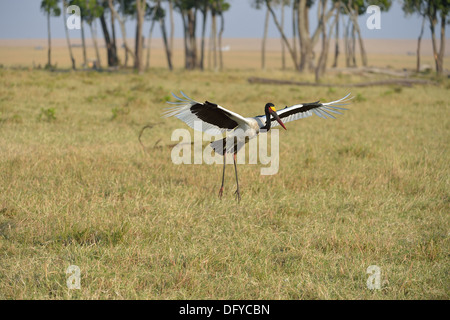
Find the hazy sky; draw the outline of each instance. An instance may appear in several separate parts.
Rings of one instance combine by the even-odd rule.
[[[23,38],[47,38],[46,16],[40,11],[40,0],[0,0],[0,38],[6,39]],[[422,20],[415,15],[407,17],[402,13],[400,0],[393,0],[393,4],[389,12],[381,14],[381,30],[369,30],[366,26],[366,21],[370,14],[363,15],[358,19],[364,38],[416,39],[419,34]],[[265,10],[257,10],[251,7],[251,0],[229,0],[231,7],[229,11],[225,13],[225,26],[224,37],[243,38],[258,38],[262,36],[265,13]],[[53,38],[64,38],[63,17],[51,18],[51,30]],[[175,37],[182,37],[182,28],[180,15],[175,14]],[[310,22],[313,29],[317,26],[317,7],[313,6],[310,15]],[[133,37],[135,24],[134,20],[127,23],[127,37]],[[279,37],[279,33],[272,22],[269,27],[269,37]],[[290,13],[286,7],[286,26],[290,31]],[[70,30],[70,35],[74,38],[80,38],[80,30]],[[155,25],[154,37],[160,37],[159,25]],[[424,37],[429,39],[430,35],[428,24],[426,24]],[[143,33],[147,36],[150,23],[146,22]],[[447,24],[446,35],[450,36],[450,28]],[[117,28],[118,36],[121,37],[119,28]],[[98,32],[101,37],[101,30],[99,25]],[[201,23],[197,29],[200,33]],[[88,30],[87,37],[91,37]],[[278,8],[276,13],[281,14]],[[288,37],[291,32],[287,32]]]

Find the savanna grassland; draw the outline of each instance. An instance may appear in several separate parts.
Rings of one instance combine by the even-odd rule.
[[[171,73],[158,67],[141,75],[130,72],[59,72],[2,68],[0,74],[0,299],[448,299],[450,294],[449,227],[450,191],[449,185],[450,97],[448,80],[441,80],[437,86],[344,88],[280,86],[248,84],[247,77],[256,76],[312,81],[312,77],[276,70],[268,72],[235,69],[224,72],[189,72],[179,69]],[[351,91],[355,98],[347,111],[336,120],[324,120],[315,116],[287,124],[287,131],[280,131],[280,167],[277,175],[260,176],[261,165],[238,165],[242,199],[238,204],[233,195],[235,189],[233,166],[227,166],[223,200],[218,199],[222,165],[174,165],[171,160],[170,136],[174,129],[188,127],[175,118],[160,118],[172,91],[182,90],[195,99],[215,102],[245,116],[262,114],[265,103],[270,101],[280,107],[301,102],[336,100]],[[65,271],[69,265],[79,266],[81,273],[81,290],[68,290]],[[368,290],[366,269],[373,264],[381,268],[381,290]],[[339,75],[326,77],[323,82],[342,83],[365,81],[361,76]],[[146,124],[153,124],[142,135],[143,149],[138,140],[139,132]]]

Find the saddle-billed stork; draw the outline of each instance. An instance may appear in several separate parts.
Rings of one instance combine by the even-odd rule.
[[[297,104],[277,111],[273,103],[267,103],[265,106],[265,114],[254,117],[244,117],[236,113],[226,109],[216,104],[206,101],[202,103],[189,98],[186,94],[181,91],[182,98],[172,93],[177,100],[176,102],[167,102],[175,106],[167,108],[164,113],[164,117],[168,117],[175,116],[193,129],[195,121],[200,121],[202,125],[202,131],[211,134],[220,134],[226,132],[231,132],[224,138],[211,142],[211,147],[218,153],[224,156],[223,166],[222,181],[221,187],[219,191],[219,197],[222,198],[226,160],[226,153],[233,153],[233,157],[237,188],[235,193],[239,202],[241,198],[240,195],[236,162],[236,155],[240,148],[251,139],[254,138],[263,130],[269,131],[274,126],[280,125],[286,130],[284,123],[308,117],[314,114],[324,119],[331,118],[336,119],[332,114],[343,114],[339,111],[348,110],[337,106],[345,105],[352,98],[348,98],[350,93],[338,100],[326,103],[317,102]]]

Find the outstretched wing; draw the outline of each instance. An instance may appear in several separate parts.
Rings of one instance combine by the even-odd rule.
[[[320,101],[310,103],[306,103],[294,105],[277,111],[278,115],[282,121],[284,123],[308,117],[312,116],[314,114],[324,119],[331,118],[335,119],[334,114],[342,114],[340,111],[348,110],[345,108],[337,107],[340,106],[347,105],[348,103],[353,97],[349,97],[350,93],[344,97],[338,100],[326,103],[320,103]],[[279,125],[277,121],[272,117],[270,118],[272,128],[273,127]],[[264,115],[258,117],[264,124],[266,120]]]
[[[237,126],[248,122],[245,118],[238,114],[228,110],[216,104],[206,101],[202,103],[193,100],[181,91],[180,91],[183,98],[176,96],[173,92],[172,95],[179,101],[167,103],[172,104],[175,106],[167,108],[164,113],[164,117],[169,117],[174,116],[186,123],[189,127],[194,128],[194,121],[201,121],[202,125],[201,131],[208,131],[209,134],[219,134],[237,127]]]

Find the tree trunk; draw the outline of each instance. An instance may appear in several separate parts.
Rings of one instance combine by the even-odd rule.
[[[425,16],[423,16],[421,30],[420,34],[418,38],[417,49],[417,55],[416,53],[417,59],[416,72],[420,72],[420,56],[421,40],[423,35],[425,22]]]
[[[264,28],[263,38],[262,42],[261,55],[261,66],[262,70],[265,70],[265,60],[266,44],[268,29],[268,25],[269,21],[270,13],[269,9],[267,9],[266,14]]]
[[[224,67],[223,60],[223,53],[222,38],[224,30],[224,18],[223,13],[220,2],[219,3],[220,11],[221,25],[218,38],[219,50],[219,58],[220,70],[222,71]]]
[[[159,21],[163,38],[166,54],[168,65],[169,70],[172,71],[173,69],[172,61],[171,57],[172,57],[170,46],[167,38],[167,34],[165,25],[165,21],[161,18],[160,17]]]
[[[50,19],[50,12],[47,13],[47,17],[48,35],[48,61],[47,65],[50,69],[51,65],[51,36]]]
[[[320,71],[322,76],[324,74],[325,74],[327,66],[328,57],[329,49],[329,45],[331,41],[331,36],[332,30],[337,22],[336,18],[330,26],[327,35],[328,33],[327,39],[325,45],[324,55],[323,60]]]
[[[95,68],[101,68],[101,62],[100,57],[97,40],[97,29],[95,25],[93,28],[92,23],[97,23],[94,21],[87,24],[89,24],[89,25],[95,50],[96,54],[96,59],[97,59],[96,63]]]
[[[348,18],[347,24],[344,25],[345,29],[344,36],[344,42],[345,54],[346,66],[348,69],[351,65],[350,60],[351,62],[350,43],[349,36],[350,22],[350,18]]]
[[[218,68],[217,59],[217,30],[216,15],[217,17],[216,11],[213,11],[212,14],[212,18],[211,37],[211,49],[213,57],[212,58],[213,63],[212,67],[216,72]]]
[[[155,20],[152,19],[151,26],[150,25],[149,35],[147,39],[147,49],[146,66],[147,71],[150,67],[150,60],[151,42],[153,30],[155,24]]]
[[[361,34],[358,21],[358,15],[356,5],[355,6],[354,10],[350,10],[350,13],[351,19],[352,17],[354,32],[355,30],[358,37],[358,40],[360,48],[360,52],[362,61],[362,64],[365,68],[368,65],[367,56],[364,46],[363,40]],[[353,37],[355,38],[354,34]],[[355,64],[356,66],[356,61]]]
[[[442,10],[441,12],[441,39],[440,48],[438,58],[438,67],[437,72],[439,75],[443,73],[444,68],[443,66],[444,62],[445,44],[445,30],[446,20],[446,16]]]
[[[114,16],[111,12],[111,15],[110,19],[111,27],[112,43],[114,47],[115,48],[117,61],[117,66],[119,63],[119,59],[117,53],[116,37],[115,30]]]
[[[355,25],[358,38],[359,46],[360,46],[360,50],[362,61],[363,66],[366,67],[368,66],[368,62],[367,55],[364,45],[359,26],[357,22],[356,23]]]
[[[320,7],[322,7],[322,13],[320,18],[319,16],[319,24],[322,25],[322,48],[318,63],[317,64],[315,71],[315,82],[319,82],[321,74],[321,69],[324,58],[324,54],[326,49],[326,37],[327,37],[326,33],[326,29],[323,24],[324,24],[324,16],[326,0],[321,0],[319,4],[318,5],[318,10],[320,13]]]
[[[357,67],[356,60],[356,49],[355,51],[356,45],[356,35],[355,26],[352,22],[352,36],[351,43],[352,61],[352,67]]]
[[[118,65],[118,60],[116,48],[115,44],[111,42],[111,40],[106,23],[104,13],[100,16],[100,20],[103,33],[107,51],[108,66],[113,67],[114,67]]]
[[[63,1],[63,21],[65,29],[65,33],[69,51],[71,61],[72,65],[72,69],[75,70],[76,68],[75,60],[73,55],[72,48],[69,36],[67,25],[66,21],[67,21],[66,17],[66,13],[67,5],[66,1]]]
[[[85,42],[84,25],[84,20],[81,16],[81,22],[80,20],[81,28],[82,43],[83,55],[83,63],[85,68],[87,67],[88,63],[87,63],[86,46]]]
[[[170,34],[170,50],[171,54],[173,54],[174,46],[174,27],[173,8],[173,0],[169,0],[169,7],[170,25],[170,29],[171,27]],[[172,59],[172,56],[171,57]]]
[[[204,0],[204,7],[202,12],[203,14],[202,32],[201,47],[200,67],[201,70],[204,70],[204,62],[205,40],[206,26],[208,10],[208,0]]]
[[[191,9],[186,11],[182,11],[181,14],[183,19],[184,31],[185,56],[185,68],[189,70],[195,69],[197,65],[197,51],[195,29],[196,31],[196,20],[195,18],[196,14],[196,10]]]
[[[293,52],[294,66],[296,66],[298,65],[297,46],[296,40],[297,34],[297,30],[298,30],[297,26],[296,21],[298,6],[298,0],[294,0],[293,2],[292,9],[292,18],[293,38]]]
[[[128,63],[128,54],[130,54],[134,60],[135,58],[134,53],[128,45],[126,38],[126,31],[124,18],[123,20],[115,9],[112,0],[108,0],[108,5],[110,9],[112,15],[116,18],[119,23],[121,30],[122,37],[124,46],[125,55],[125,59],[124,66],[126,67]],[[112,22],[113,24],[113,19]]]
[[[430,28],[432,40],[433,56],[434,60],[435,60],[436,70],[436,72],[438,68],[437,63],[437,52],[435,34],[435,26],[436,22],[433,17],[429,17],[430,21]]]
[[[310,38],[311,38],[311,47],[314,48],[319,39],[322,32],[322,24],[318,24],[318,26]],[[325,14],[324,19],[325,23],[324,24],[325,26],[327,22],[333,15],[333,11],[338,7],[338,3],[336,2],[333,7],[329,9],[327,13]],[[320,20],[320,16],[319,19],[317,20]]]
[[[143,49],[143,37],[142,30],[143,24],[146,5],[145,0],[136,0],[136,9],[137,19],[136,28],[135,51],[135,60],[134,67],[139,73],[143,73],[143,61],[142,57]]]
[[[187,24],[185,11],[184,10],[180,12],[183,21],[184,39],[185,57],[185,69],[188,69],[189,67],[189,61],[188,54],[189,50],[188,37],[188,28]]]
[[[340,14],[341,4],[339,0],[337,7],[336,8],[336,15],[335,17],[336,21],[335,40],[335,48],[334,61],[332,67],[335,68],[336,68],[338,64],[339,48],[339,30]]]
[[[304,71],[306,66],[311,67],[312,65],[312,51],[310,38],[309,34],[308,17],[307,0],[300,0],[298,14],[298,19],[299,37],[301,49],[300,54],[300,62],[299,69],[302,73]]]
[[[266,0],[266,3],[267,7],[271,14],[274,22],[281,35],[283,40],[285,43],[287,48],[291,55],[296,70],[299,70],[299,66],[297,62],[296,55],[289,42],[285,35],[285,34],[279,23],[274,11],[273,11],[268,0]]]
[[[345,8],[348,15],[352,22],[352,42],[353,66],[357,67],[356,66],[356,53],[355,51],[356,33],[358,37],[358,44],[359,42],[362,63],[364,67],[367,67],[368,62],[367,61],[367,55],[365,49],[358,22],[358,13],[356,3],[353,8],[353,6],[351,0],[350,3]]]
[[[327,36],[325,21],[325,10],[327,2],[327,0],[323,0],[321,1],[322,5],[322,9],[321,14],[322,12],[319,22],[321,24],[322,36],[322,47],[321,52],[315,71],[315,78],[316,82],[319,82],[320,78],[325,72],[328,53],[329,41],[330,37]],[[328,34],[331,34],[332,25],[329,30]]]
[[[285,46],[283,41],[281,41],[282,59],[282,70],[284,70],[286,69],[285,52]],[[284,31],[284,24],[285,16],[284,3],[281,3],[281,27]]]
[[[190,46],[190,51],[189,55],[190,59],[190,69],[195,69],[197,66],[197,53],[196,32],[196,15],[197,9],[192,9],[188,11],[188,30]]]

